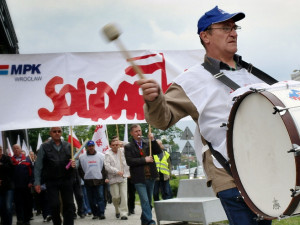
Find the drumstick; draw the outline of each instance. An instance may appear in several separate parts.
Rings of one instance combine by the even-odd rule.
[[[122,52],[124,58],[127,59],[132,66],[136,73],[139,75],[140,79],[144,79],[145,77],[140,67],[133,62],[129,53],[126,49],[124,45],[122,43],[119,37],[121,33],[119,31],[115,25],[113,24],[108,24],[104,26],[102,30],[108,41],[114,41],[117,45],[121,51],[121,54]]]

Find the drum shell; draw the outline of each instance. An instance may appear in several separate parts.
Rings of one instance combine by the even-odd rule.
[[[255,92],[251,91],[239,96],[233,106],[229,117],[227,137],[227,148],[231,166],[231,170],[237,186],[246,203],[254,213],[266,219],[274,219],[283,215],[292,215],[295,211],[299,204],[300,196],[291,197],[291,190],[300,184],[299,174],[300,176],[300,157],[286,152],[291,149],[293,144],[300,145],[299,133],[300,113],[295,116],[287,110],[283,115],[273,114],[275,106],[286,107],[290,100],[285,97],[291,90],[282,90],[278,92],[274,91]],[[284,143],[282,148],[277,146],[281,146],[280,140],[280,136],[284,136]],[[273,177],[268,177],[268,174],[264,173],[265,168],[271,174],[275,173]],[[279,165],[282,158],[287,165]],[[283,173],[279,167],[283,168],[288,167]],[[277,179],[275,171],[280,171]],[[270,196],[264,199],[264,195],[270,195]],[[279,159],[273,159],[272,157],[279,157]],[[300,99],[296,104],[300,105]],[[262,155],[265,159],[259,159]],[[273,210],[271,203],[271,199],[273,202]],[[264,139],[264,135],[269,137]],[[256,188],[255,183],[259,183]],[[275,196],[272,200],[271,195]],[[246,179],[248,175],[250,180]],[[273,127],[273,119],[274,121],[274,130]],[[267,114],[264,110],[268,110]],[[282,185],[283,181],[286,184]],[[266,201],[266,208],[264,205]],[[281,177],[282,175],[286,180]]]

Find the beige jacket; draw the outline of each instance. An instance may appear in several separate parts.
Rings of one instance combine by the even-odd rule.
[[[106,151],[105,158],[104,162],[105,168],[108,174],[109,184],[120,183],[124,181],[124,179],[125,179],[130,176],[128,164],[127,166],[124,154],[124,149],[120,147],[116,155],[111,149],[110,149]],[[123,177],[122,177],[117,174],[119,171],[123,171],[124,174]]]
[[[160,94],[155,100],[151,102],[147,102],[144,106],[145,117],[148,123],[149,123],[155,127],[164,130],[168,128],[173,125],[181,119],[189,115],[197,123],[199,115],[197,110],[194,104],[190,100],[180,86],[174,83],[170,87],[165,94],[160,93]],[[227,173],[223,168],[219,169],[213,163],[212,157],[210,151],[206,151],[203,157],[203,164],[207,177],[207,182],[208,186],[212,186],[215,193],[235,187],[234,179],[229,175]]]

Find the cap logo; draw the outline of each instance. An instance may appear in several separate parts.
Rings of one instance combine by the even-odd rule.
[[[221,9],[218,8],[218,9],[221,14],[225,14],[226,12]]]

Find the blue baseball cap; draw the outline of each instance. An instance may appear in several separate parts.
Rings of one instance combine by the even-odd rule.
[[[87,142],[87,146],[94,146],[95,145],[94,141],[90,140]]]
[[[242,12],[241,12],[230,14],[218,8],[218,6],[217,6],[212,9],[204,14],[199,20],[198,23],[198,29],[197,34],[207,29],[210,25],[221,22],[231,19],[233,19],[235,22],[240,20],[244,18],[245,16],[246,15]]]

